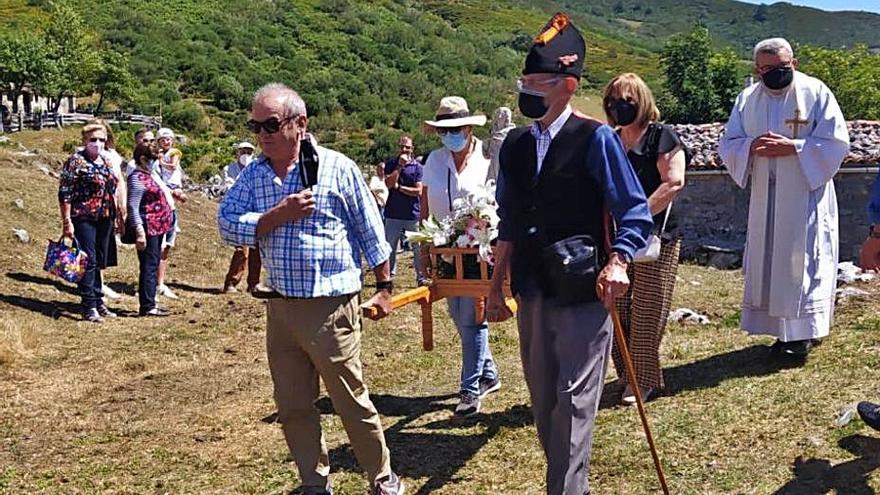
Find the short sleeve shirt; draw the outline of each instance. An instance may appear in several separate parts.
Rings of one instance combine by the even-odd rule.
[[[418,220],[420,213],[420,205],[419,198],[407,195],[398,190],[390,189],[384,212],[386,218],[402,220]],[[399,185],[409,187],[413,187],[423,180],[423,166],[417,161],[413,160],[402,166],[398,181]],[[386,175],[391,174],[398,166],[398,160],[396,157],[386,161],[384,170]]]

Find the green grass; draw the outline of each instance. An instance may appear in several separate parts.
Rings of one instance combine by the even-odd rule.
[[[8,231],[0,237],[0,346],[8,340],[5,327],[29,335],[10,350],[14,358],[0,362],[0,494],[49,493],[283,494],[297,485],[297,479],[278,426],[260,421],[275,410],[265,353],[263,304],[243,294],[217,295],[232,251],[220,242],[214,226],[215,203],[195,196],[182,210],[183,231],[169,276],[182,300],[166,302],[175,314],[164,321],[126,317],[98,326],[83,323],[73,314],[78,299],[73,288],[40,271],[46,238],[58,237],[55,182],[34,168],[34,161],[57,163],[58,157],[42,156],[24,161],[0,149],[1,224],[28,228],[34,241],[19,244]],[[832,334],[803,367],[782,366],[766,354],[770,338],[749,338],[737,330],[742,281],[740,274],[685,264],[681,268],[673,307],[685,306],[708,315],[714,323],[706,326],[670,324],[661,351],[668,390],[648,405],[648,411],[673,494],[859,494],[880,491],[880,437],[857,420],[840,429],[831,426],[839,408],[860,400],[880,397],[875,369],[880,365],[877,283],[862,285],[873,297],[840,305]],[[408,494],[541,494],[545,464],[528,411],[528,396],[519,363],[517,333],[513,322],[492,326],[492,345],[505,383],[502,391],[485,401],[483,413],[470,421],[452,418],[460,361],[458,337],[442,302],[434,306],[436,350],[422,352],[417,309],[406,307],[382,322],[365,322],[362,353],[370,392],[381,413],[394,464],[409,486]],[[659,493],[636,410],[611,406],[621,390],[610,384],[597,423],[591,478],[594,493],[625,494]],[[324,413],[322,421],[334,468],[332,476],[338,495],[363,494],[367,487],[337,415]],[[107,271],[107,280],[130,295],[114,307],[130,313],[135,310],[135,253],[123,248],[119,267]],[[54,136],[20,135],[29,142],[49,143]],[[18,211],[8,204],[22,196],[27,209]],[[403,272],[398,285],[412,286],[412,273]]]

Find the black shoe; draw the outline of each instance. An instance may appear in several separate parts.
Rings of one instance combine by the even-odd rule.
[[[333,495],[332,489],[324,489],[320,487],[306,486],[301,486],[291,491],[289,495]]]
[[[868,402],[860,402],[857,408],[859,415],[867,425],[876,430],[880,431],[880,405]]]
[[[479,398],[482,399],[489,395],[491,393],[497,392],[501,387],[501,382],[500,377],[497,377],[493,379],[480,379],[479,384],[480,389]]]
[[[785,344],[780,340],[778,339],[770,346],[769,351],[772,354],[780,354],[782,351],[782,346]]]
[[[83,319],[90,322],[95,323],[102,323],[104,320],[97,308],[91,308],[83,312]]]
[[[143,316],[156,317],[164,317],[169,316],[170,313],[166,308],[155,307],[151,309],[146,311],[140,311],[138,316],[145,317]]]
[[[105,304],[102,304],[97,307],[97,311],[101,317],[106,318],[116,318],[117,314],[110,310]]]
[[[813,339],[808,339],[806,340],[802,340],[787,342],[782,342],[779,349],[782,355],[797,358],[806,358],[818,343],[818,341]]]

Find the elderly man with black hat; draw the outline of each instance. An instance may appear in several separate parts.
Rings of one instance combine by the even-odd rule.
[[[612,345],[612,326],[607,309],[613,307],[615,297],[625,292],[629,283],[626,271],[636,250],[644,246],[653,224],[645,196],[616,133],[605,124],[574,113],[569,103],[576,90],[583,68],[586,43],[565,14],[557,14],[533,41],[519,84],[519,110],[535,123],[512,130],[501,148],[498,194],[500,224],[495,266],[487,309],[490,321],[502,321],[512,316],[504,302],[502,283],[510,268],[512,287],[519,301],[518,320],[521,355],[537,430],[547,461],[547,494],[574,495],[589,494],[588,474],[594,424]]]

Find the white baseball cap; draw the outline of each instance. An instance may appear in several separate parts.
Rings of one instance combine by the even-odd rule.
[[[169,128],[160,128],[157,132],[156,134],[157,138],[174,138],[175,136],[174,132]]]
[[[252,150],[255,150],[255,146],[249,142],[245,141],[241,142],[236,145],[236,149],[246,149],[248,148]]]

